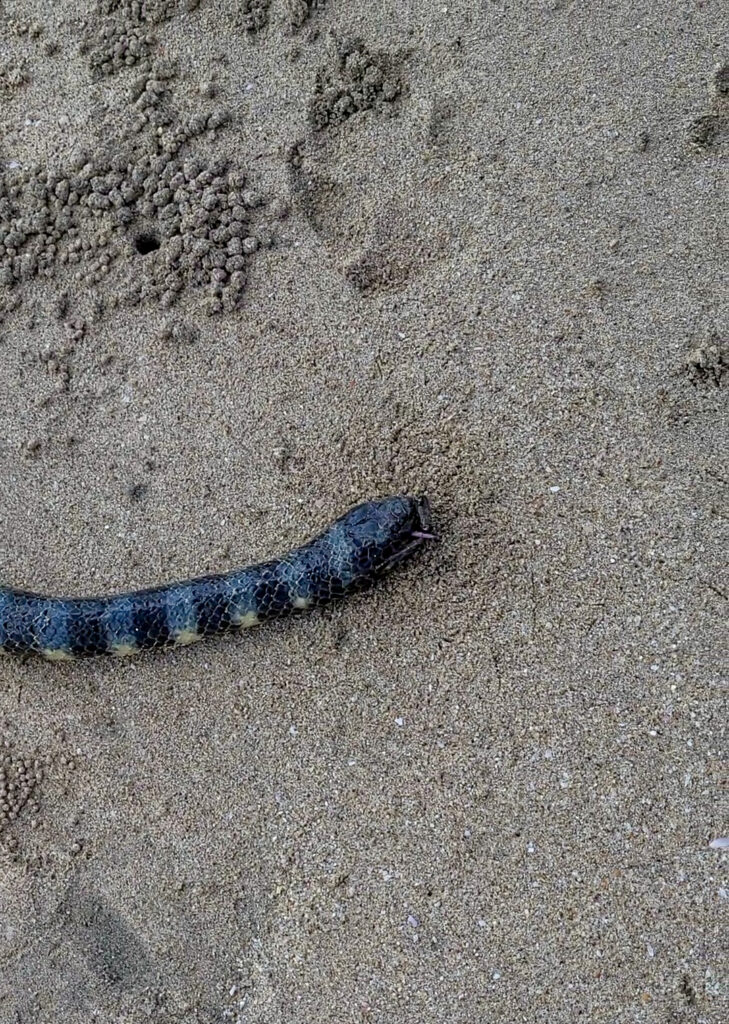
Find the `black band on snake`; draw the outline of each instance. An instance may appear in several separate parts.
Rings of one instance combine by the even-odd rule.
[[[0,586],[0,652],[10,654],[35,654],[58,661],[103,654],[123,656],[142,651],[186,645],[204,637],[251,626],[263,621],[320,605],[366,587],[433,538],[429,505],[426,498],[404,495],[363,502],[335,521],[319,536],[282,557],[225,574],[217,574],[143,590],[99,598],[56,598]]]

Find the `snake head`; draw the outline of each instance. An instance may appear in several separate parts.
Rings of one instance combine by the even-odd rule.
[[[345,529],[352,549],[356,554],[357,572],[363,577],[374,577],[386,572],[409,557],[424,544],[437,538],[432,529],[430,505],[425,496],[398,495],[365,502],[350,511],[341,521]]]

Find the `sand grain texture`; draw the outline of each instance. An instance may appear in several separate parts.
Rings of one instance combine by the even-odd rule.
[[[729,831],[726,764],[729,592],[729,249],[729,20],[725,3],[538,3],[154,2],[46,3],[17,0],[0,6],[0,580],[41,590],[100,593],[226,568],[285,550],[367,495],[427,490],[444,542],[372,594],[323,613],[157,658],[60,666],[0,662],[0,1021],[319,1022],[718,1022],[728,1019],[727,853],[708,844]]]

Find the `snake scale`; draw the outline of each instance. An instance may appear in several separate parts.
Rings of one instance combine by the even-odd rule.
[[[333,522],[323,533],[282,557],[223,574],[210,575],[138,591],[97,598],[57,598],[0,586],[0,653],[23,655],[36,654],[52,661],[67,661],[80,657],[105,654],[124,656],[138,652],[186,645],[204,637],[246,627],[334,600],[367,586],[433,538],[429,503],[424,496],[399,495],[363,502]]]

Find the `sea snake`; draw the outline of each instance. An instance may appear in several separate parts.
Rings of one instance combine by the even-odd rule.
[[[0,586],[0,653],[21,655],[37,654],[51,661],[68,661],[79,657],[106,654],[125,656],[138,652],[186,645],[205,637],[245,627],[334,600],[369,585],[432,538],[430,506],[425,496],[399,495],[363,502],[333,522],[323,533],[277,560],[267,561],[224,574],[210,575],[147,589],[100,598],[57,598]]]

